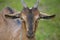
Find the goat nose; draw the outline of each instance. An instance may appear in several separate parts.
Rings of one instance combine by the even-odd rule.
[[[27,35],[28,38],[33,38],[34,36],[33,32],[28,32]]]
[[[29,35],[33,35],[33,32],[28,32]]]

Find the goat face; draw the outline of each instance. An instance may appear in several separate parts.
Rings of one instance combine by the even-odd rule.
[[[24,8],[20,15],[22,20],[24,20],[21,22],[25,24],[24,28],[25,26],[26,31],[27,35],[26,33],[27,37],[31,38],[30,37],[32,38],[33,37],[36,30],[37,25],[39,16],[39,10],[38,12],[37,8],[31,8],[33,9],[25,8]]]

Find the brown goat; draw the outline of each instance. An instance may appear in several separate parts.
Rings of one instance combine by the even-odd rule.
[[[38,10],[38,0],[37,0],[37,3],[34,5],[34,7],[32,7],[31,9],[27,7],[27,5],[24,2],[23,0],[21,0],[22,1],[23,7],[24,7],[22,11],[18,13],[18,12],[11,10],[8,8],[9,10],[7,10],[7,11],[5,10],[2,12],[5,13],[4,15],[1,13],[1,17],[0,17],[1,19],[0,19],[0,23],[2,23],[0,24],[0,31],[2,31],[0,32],[0,40],[37,40],[35,39],[35,32],[36,32],[37,26],[38,25],[38,21],[39,19],[50,19],[50,18],[53,18],[55,15],[46,15],[41,13],[41,12],[39,12],[39,10]],[[10,12],[11,14],[9,14]],[[4,12],[4,11],[6,11]],[[22,19],[20,20],[20,19]],[[2,18],[1,18],[2,17]]]
[[[17,19],[15,18],[20,18],[22,22],[21,27],[22,25],[22,32],[21,30],[22,34],[21,38],[22,37],[21,39],[24,40],[37,40],[35,38],[35,34],[37,27],[39,18],[40,19],[49,19],[54,17],[55,15],[48,16],[46,15],[40,14],[37,8],[28,9],[30,8],[24,8],[22,12],[19,14],[20,13],[16,14],[6,14],[5,16],[8,18]]]

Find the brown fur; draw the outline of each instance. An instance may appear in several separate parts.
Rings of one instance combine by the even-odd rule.
[[[20,37],[21,25],[18,26],[16,21],[17,19],[13,19],[5,18],[5,16],[3,15],[8,14],[11,12],[7,9],[9,8],[4,8],[0,13],[0,40],[20,40]],[[14,12],[16,12],[15,10]],[[18,19],[18,20],[19,20],[20,19]]]

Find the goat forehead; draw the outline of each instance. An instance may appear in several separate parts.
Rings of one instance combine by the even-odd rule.
[[[33,9],[34,8],[28,8],[30,9],[26,9],[24,10],[25,14],[23,15],[25,15],[25,19],[27,19],[27,21],[32,22],[33,22],[34,17],[35,15]],[[27,12],[27,10],[28,10],[28,11]]]
[[[33,22],[33,18],[34,18],[33,14],[29,14],[27,17],[28,22]]]
[[[33,22],[34,15],[33,14],[31,9],[30,9],[28,14],[27,17],[28,21]]]
[[[34,17],[34,16],[32,12],[30,10],[28,16],[27,14],[27,19],[29,27],[28,27],[31,32],[33,29],[33,25],[34,19],[33,21]]]

